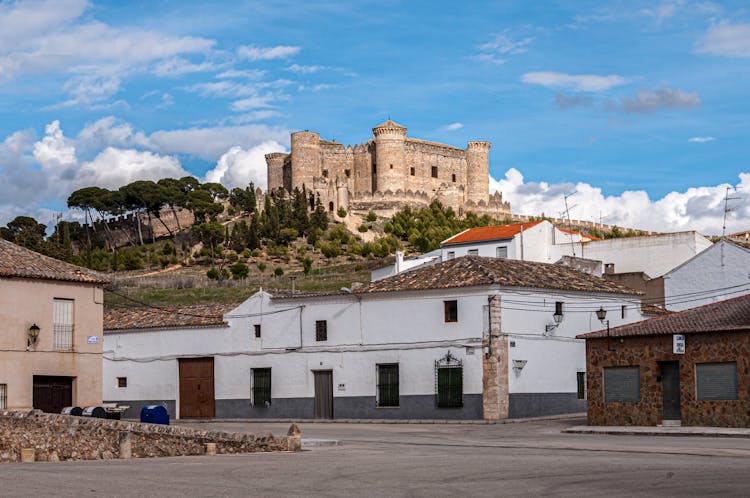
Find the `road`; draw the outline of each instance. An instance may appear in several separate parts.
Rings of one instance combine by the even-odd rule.
[[[495,425],[302,424],[303,439],[340,439],[342,446],[318,447],[298,453],[252,454],[103,461],[20,464],[0,464],[2,496],[302,496],[407,496],[411,497],[456,496],[703,496],[708,495],[747,496],[750,485],[750,440],[728,438],[628,436],[561,434],[563,427],[582,424],[583,420],[573,420]],[[285,433],[289,424],[212,423],[195,426],[236,431]]]

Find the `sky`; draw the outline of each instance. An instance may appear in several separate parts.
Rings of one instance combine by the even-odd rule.
[[[706,234],[721,234],[728,194],[727,232],[750,230],[750,9],[746,2],[662,1],[507,1],[485,2],[411,1],[233,2],[52,0],[48,1],[0,1],[0,225],[23,213],[48,224],[56,211],[75,218],[65,207],[65,199],[74,190],[91,184],[113,189],[135,180],[192,175],[229,186],[266,185],[264,153],[288,150],[290,131],[308,129],[349,145],[369,140],[372,127],[390,117],[408,128],[408,135],[464,147],[469,140],[490,140],[490,191],[499,190],[517,214],[558,216],[565,208],[563,196],[569,193],[570,217],[657,231],[699,230]]]

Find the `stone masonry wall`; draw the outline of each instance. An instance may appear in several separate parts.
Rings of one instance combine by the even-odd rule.
[[[35,460],[40,461],[84,460],[193,455],[201,455],[207,453],[207,444],[214,443],[216,453],[236,453],[286,451],[297,451],[301,448],[299,430],[293,424],[288,436],[258,435],[199,430],[172,426],[148,424],[43,413],[37,410],[24,411],[0,411],[0,461],[20,461],[22,449],[31,448],[35,450]]]
[[[686,354],[672,354],[673,340],[671,335],[644,337],[610,338],[611,349],[615,351],[609,351],[607,339],[586,340],[587,363],[588,423],[592,425],[632,425],[653,426],[661,424],[663,416],[662,391],[659,361],[678,361],[680,370],[680,404],[682,425],[697,426],[750,427],[750,333],[702,333],[686,335]],[[737,361],[738,400],[703,401],[697,400],[695,368],[695,363]],[[604,403],[603,368],[610,366],[640,366],[640,403]]]

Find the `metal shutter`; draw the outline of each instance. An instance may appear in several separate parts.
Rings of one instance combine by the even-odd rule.
[[[697,363],[696,366],[697,395],[699,400],[737,400],[737,369],[736,362],[725,362],[721,363]]]
[[[604,368],[604,392],[605,402],[640,402],[640,366],[628,366],[626,367],[608,367]]]

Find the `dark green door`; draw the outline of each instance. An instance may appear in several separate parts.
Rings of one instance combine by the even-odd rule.
[[[663,420],[681,420],[680,407],[680,391],[679,362],[661,362],[663,399]]]

